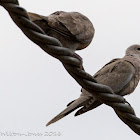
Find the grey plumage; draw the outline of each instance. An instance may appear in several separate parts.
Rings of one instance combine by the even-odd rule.
[[[32,21],[42,28],[47,35],[57,38],[62,44],[64,47],[69,48],[73,50],[79,50],[83,49],[88,46],[91,42],[95,31],[93,25],[89,19],[87,17],[80,13],[76,12],[70,12],[58,11],[46,17],[33,13],[28,13],[31,20]]]
[[[97,81],[98,83],[106,85],[111,87],[115,94],[117,94],[122,96],[127,95],[133,92],[135,89],[139,81],[140,77],[140,45],[131,45],[126,51],[126,53],[124,57],[122,58],[114,59],[108,63],[103,67],[93,76]],[[75,116],[82,114],[97,107],[102,104],[101,102],[97,100],[88,92],[84,89],[82,89],[82,93],[80,97],[72,102],[68,104],[67,108],[55,117],[49,122],[48,122],[47,126],[59,120],[67,115],[76,109],[80,107],[82,107],[81,109],[76,112]]]

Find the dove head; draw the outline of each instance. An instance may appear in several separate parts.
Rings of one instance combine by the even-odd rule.
[[[128,55],[131,56],[135,56],[140,57],[140,45],[134,44],[136,45],[133,45],[127,48],[126,53],[127,57]]]

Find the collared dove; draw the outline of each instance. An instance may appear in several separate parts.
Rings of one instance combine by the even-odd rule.
[[[137,86],[140,78],[140,45],[133,45],[128,48],[127,49],[124,57],[122,58],[114,59],[108,63],[103,67],[93,76],[96,81],[101,84],[111,87],[115,94],[121,95],[122,96],[127,95],[133,92]],[[93,95],[82,88],[82,92],[81,96],[77,99],[69,103],[66,109],[64,110],[50,121],[51,122],[48,122],[46,126],[47,126],[59,120],[67,115],[76,109],[80,107],[82,107],[81,109],[76,112],[75,116],[82,114],[97,107],[102,104],[101,102],[95,99]]]
[[[89,19],[87,17],[80,13],[76,12],[70,12],[58,11],[48,16],[43,16],[33,13],[28,13],[31,20],[32,21],[42,28],[43,31],[48,35],[56,38],[61,42],[64,47],[69,48],[75,51],[76,50],[80,50],[86,48],[91,42],[95,31],[93,25]]]

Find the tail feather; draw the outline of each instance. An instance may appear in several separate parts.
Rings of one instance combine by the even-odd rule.
[[[72,101],[67,104],[67,107],[72,104],[75,100]]]
[[[44,16],[39,15],[34,13],[28,12],[28,14],[30,18],[31,21],[42,20],[42,17]]]
[[[101,102],[92,98],[92,99],[89,100],[84,107],[83,107],[75,113],[75,116],[82,115],[80,114],[86,113],[86,112],[91,110],[94,109],[102,104]]]
[[[84,105],[84,103],[91,97],[88,97],[80,96],[78,99],[73,102],[65,109],[55,117],[46,124],[46,126],[48,126],[53,123],[54,123],[59,120],[66,116],[78,108]]]
[[[48,19],[47,21],[48,17],[47,17],[33,13],[28,12],[28,14],[30,18],[30,20],[36,24],[48,35],[49,35],[50,26],[48,24]]]

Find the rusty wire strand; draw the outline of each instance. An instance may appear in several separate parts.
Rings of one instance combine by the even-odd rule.
[[[34,23],[30,21],[27,11],[23,8],[19,6],[19,4],[17,0],[0,0],[0,5],[4,7],[9,13],[12,19],[23,32],[27,37],[39,46],[46,52],[52,56],[60,60],[65,68],[72,77],[85,89],[89,92],[100,101],[112,107],[120,119],[126,124],[136,133],[140,136],[140,119],[136,117],[135,113],[133,109],[129,103],[121,96],[119,95],[115,95],[110,87],[97,83],[92,76],[84,71],[83,67],[82,62],[73,51],[67,48],[64,48],[60,42],[60,41],[55,38],[46,35],[42,29]]]

